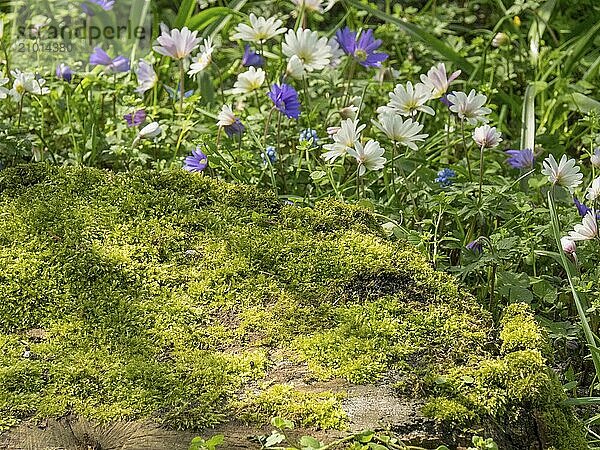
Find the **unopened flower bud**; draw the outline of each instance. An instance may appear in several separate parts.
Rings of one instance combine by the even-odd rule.
[[[600,147],[598,148],[596,148],[594,154],[590,157],[590,161],[593,166],[597,168],[600,168]]]
[[[498,32],[495,36],[492,41],[492,46],[496,47],[496,48],[505,46],[510,43],[510,39],[508,35],[502,32]]]
[[[566,236],[563,236],[560,241],[563,251],[568,254],[574,254],[576,251],[576,244],[573,240]]]
[[[347,119],[349,118],[353,120],[355,119],[358,111],[358,107],[353,105],[352,105],[345,107],[340,110],[340,115],[343,119]]]

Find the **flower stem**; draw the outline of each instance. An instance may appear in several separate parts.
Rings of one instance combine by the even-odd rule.
[[[478,203],[479,207],[481,207],[482,195],[483,173],[484,151],[484,146],[482,145],[480,149],[480,157],[479,178],[479,182],[478,199]]]
[[[468,153],[465,136],[464,129],[464,119],[461,119],[461,131],[463,146],[463,148],[466,160],[469,178],[469,181],[473,182],[471,166]]]
[[[180,97],[179,112],[181,115],[183,111],[184,91],[184,78],[185,76],[183,59],[182,58],[179,62],[180,70]]]

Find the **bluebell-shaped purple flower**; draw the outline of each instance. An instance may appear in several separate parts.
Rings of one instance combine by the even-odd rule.
[[[585,217],[589,212],[592,212],[592,209],[586,205],[580,202],[577,197],[573,196],[573,201],[577,209],[579,214],[581,217]],[[600,212],[599,210],[596,214],[597,217],[600,221]]]
[[[246,67],[252,66],[257,67],[262,67],[264,64],[264,57],[259,54],[253,50],[251,48],[249,44],[246,43],[244,53],[242,59],[242,65]]]
[[[282,83],[281,85],[273,84],[268,96],[273,102],[276,108],[277,109],[286,116],[290,118],[298,119],[300,112],[300,104],[297,93],[294,88],[289,85]]]
[[[373,37],[373,31],[369,29],[363,32],[357,37],[357,33],[352,31],[347,27],[336,32],[336,38],[340,46],[344,52],[356,60],[360,64],[365,67],[380,67],[382,62],[387,59],[389,55],[385,53],[374,52],[381,46],[382,41]]]
[[[437,174],[437,179],[436,177],[435,182],[439,183],[441,187],[447,187],[453,184],[453,178],[455,178],[456,174],[454,170],[447,168],[445,168],[440,170]]]
[[[206,154],[198,147],[192,151],[192,155],[185,158],[184,164],[183,168],[188,171],[193,172],[202,172],[208,165],[208,158]]]
[[[534,153],[532,149],[524,149],[522,150],[506,150],[505,152],[509,157],[506,162],[512,167],[518,169],[529,169],[533,168],[534,163],[535,159]]]
[[[63,63],[62,63],[56,67],[56,77],[65,81],[69,83],[72,81],[73,74],[71,68],[67,65]]]
[[[128,126],[128,127],[132,127],[141,125],[145,120],[146,118],[146,114],[145,110],[141,109],[134,112],[135,113],[130,113],[123,116]]]
[[[104,66],[109,70],[116,73],[123,72],[128,72],[130,69],[130,60],[123,56],[118,56],[113,59],[100,47],[95,47],[93,52],[90,56],[90,60],[89,61],[90,65],[100,65]]]

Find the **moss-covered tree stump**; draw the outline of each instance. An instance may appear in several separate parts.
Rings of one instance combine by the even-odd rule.
[[[424,445],[437,439],[452,447],[475,433],[495,438],[505,449],[551,448],[573,450],[586,448],[581,426],[568,408],[561,406],[563,392],[547,363],[546,339],[525,305],[508,307],[498,333],[486,312],[448,276],[435,271],[413,248],[388,241],[369,212],[327,201],[312,209],[283,204],[273,196],[186,172],[116,174],[86,169],[63,169],[36,165],[0,171],[0,426],[4,431],[21,423],[71,416],[102,423],[127,420],[148,420],[172,429],[204,429],[225,423],[267,424],[271,416],[287,417],[301,426],[316,429],[341,429],[391,425],[400,435]]]

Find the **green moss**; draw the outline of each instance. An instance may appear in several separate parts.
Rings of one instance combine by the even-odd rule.
[[[293,361],[306,363],[313,378],[339,377],[359,383],[376,381],[391,373],[405,385],[405,392],[421,396],[426,388],[436,399],[428,409],[437,419],[468,424],[514,416],[516,410],[542,415],[561,411],[564,424],[578,424],[560,404],[556,382],[544,363],[543,338],[530,312],[516,306],[509,308],[504,321],[502,355],[494,355],[487,344],[497,338],[488,314],[448,276],[437,272],[412,247],[388,242],[371,213],[328,200],[310,209],[284,205],[272,195],[181,171],[116,174],[89,169],[61,169],[40,164],[0,171],[0,357],[0,428],[22,419],[76,414],[99,420],[148,418],[176,427],[206,427],[239,415],[264,419],[271,415],[286,415],[310,426],[337,427],[344,425],[338,396],[300,393],[287,386],[258,388],[271,373],[275,350],[284,352]],[[241,404],[238,395],[252,388],[257,389]],[[554,424],[550,421],[548,435],[559,440]]]
[[[582,427],[574,418],[571,409],[560,405],[566,397],[555,375],[547,366],[541,349],[546,349],[545,334],[536,323],[528,305],[511,305],[503,316],[501,333],[503,357],[489,357],[471,366],[454,368],[441,375],[431,377],[429,386],[433,397],[423,410],[429,416],[464,426],[476,424],[489,426],[488,434],[499,433],[493,426],[502,426],[501,433],[516,434],[520,428],[543,430],[542,441],[547,444],[552,444],[559,450],[587,448]],[[524,407],[534,412],[525,419],[523,415]]]
[[[246,398],[237,403],[240,413],[239,417],[245,422],[255,424],[264,424],[274,417],[280,417],[291,421],[301,426],[322,429],[335,429],[342,430],[347,428],[347,417],[340,405],[343,396],[329,392],[303,392],[296,390],[293,386],[285,384],[276,384],[256,394],[249,393]]]

